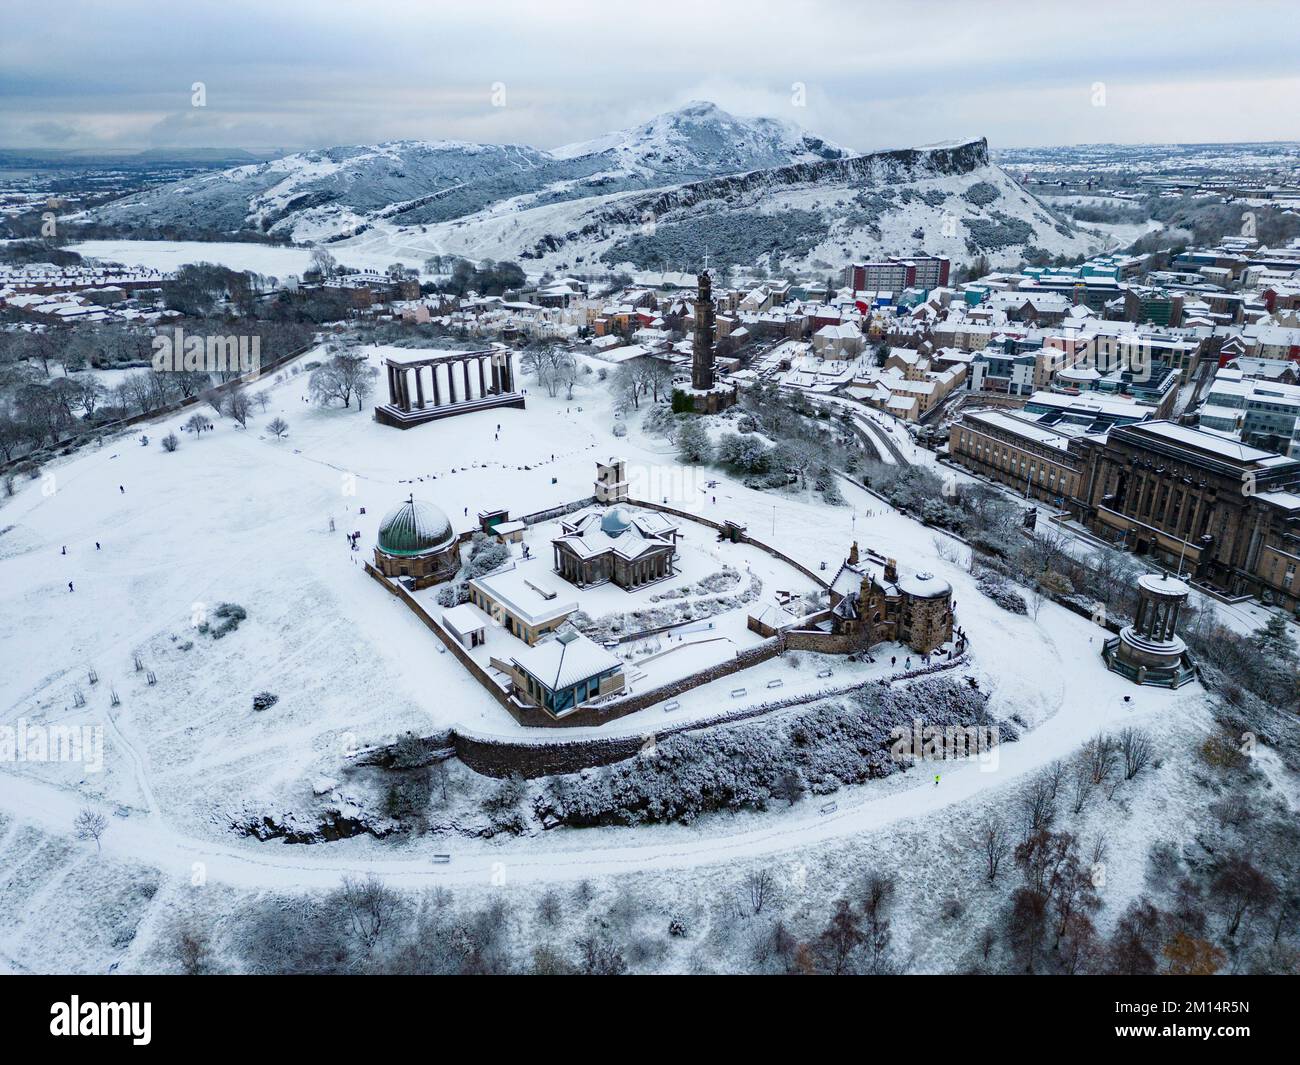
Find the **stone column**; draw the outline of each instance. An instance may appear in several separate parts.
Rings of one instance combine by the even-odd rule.
[[[489,356],[488,361],[490,369],[491,383],[492,390],[494,394],[499,394],[502,392],[500,375],[498,365],[494,358]]]
[[[468,358],[461,360],[462,371],[464,380],[465,400],[467,401],[472,398],[472,393],[469,364]]]
[[[453,405],[457,403],[455,382],[454,363],[448,361],[446,364],[447,370],[449,397],[448,403]]]
[[[432,388],[434,399],[434,407],[441,406],[441,399],[440,386],[438,380],[438,363],[433,361],[430,365]]]
[[[395,382],[394,369],[390,363],[385,365],[389,398],[389,404],[395,404],[397,399]]]
[[[423,367],[418,365],[414,368],[417,397],[417,402],[419,409],[423,410],[425,407],[425,401],[422,378]]]
[[[484,362],[484,358],[480,356],[475,361],[477,366],[480,392],[480,397],[487,396],[487,387],[485,379]]]

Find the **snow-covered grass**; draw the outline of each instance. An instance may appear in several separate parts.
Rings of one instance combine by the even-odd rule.
[[[328,890],[345,874],[374,873],[399,889],[449,886],[476,900],[504,877],[502,890],[523,901],[551,882],[596,881],[598,898],[613,898],[627,876],[653,902],[650,923],[677,907],[706,916],[711,897],[757,863],[804,869],[819,888],[810,914],[869,856],[899,864],[930,862],[925,892],[944,892],[942,841],[954,848],[988,804],[1002,804],[1041,766],[1068,755],[1096,731],[1139,721],[1163,733],[1204,715],[1200,690],[1138,690],[1101,667],[1100,628],[1048,602],[1036,619],[1007,614],[980,594],[963,566],[942,558],[933,533],[849,484],[844,506],[754,491],[717,471],[713,487],[680,471],[665,440],[642,431],[635,411],[626,438],[614,439],[611,400],[593,375],[583,377],[572,400],[548,398],[528,381],[528,409],[486,411],[401,432],[375,424],[368,411],[321,410],[305,402],[305,377],[287,371],[262,382],[270,403],[241,431],[230,420],[168,455],[155,442],[179,417],[148,425],[149,447],[126,435],[52,464],[0,508],[0,634],[8,665],[0,679],[0,724],[86,724],[104,728],[103,772],[69,762],[0,764],[0,853],[23,858],[0,865],[6,910],[30,915],[0,947],[0,964],[41,969],[158,966],[165,905],[197,908],[212,920],[262,891]],[[739,521],[807,566],[833,571],[853,540],[898,562],[904,572],[926,569],[953,583],[958,620],[974,641],[968,674],[992,695],[991,711],[1029,725],[991,773],[974,764],[944,767],[942,788],[911,772],[842,791],[831,814],[810,799],[769,813],[706,817],[693,826],[559,831],[521,837],[372,839],[293,847],[235,837],[227,828],[230,811],[252,807],[272,814],[312,808],[312,782],[337,775],[348,749],[451,726],[518,736],[517,727],[403,606],[365,575],[344,534],[356,530],[367,555],[382,514],[411,492],[445,509],[458,531],[473,527],[477,511],[503,506],[524,514],[591,494],[596,460],[622,454],[633,473],[679,487],[677,506]],[[818,689],[816,655],[796,668],[777,660],[744,675],[751,691],[780,676],[783,696]],[[103,909],[75,925],[88,946],[41,953],[60,906],[92,906]],[[110,811],[100,858],[92,842],[71,839],[72,820],[88,801]],[[248,618],[221,640],[197,631],[193,623],[223,601],[242,605]],[[684,969],[707,965],[709,945],[689,936],[655,966]],[[725,690],[689,692],[678,714],[729,706]],[[627,727],[649,730],[673,718],[660,710],[629,717]],[[207,888],[177,904],[198,862]],[[281,697],[270,710],[253,711],[251,698],[264,689]],[[875,667],[836,662],[836,684]],[[291,424],[284,441],[261,431],[278,414]],[[917,967],[940,968],[951,952],[937,947]],[[448,850],[452,863],[430,865],[431,853]]]

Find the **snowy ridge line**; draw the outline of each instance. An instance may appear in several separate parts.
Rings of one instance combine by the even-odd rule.
[[[842,159],[798,163],[690,182],[656,192],[634,193],[628,206],[608,209],[601,213],[604,221],[621,221],[639,224],[647,211],[660,219],[670,212],[729,194],[783,186],[793,186],[835,180],[867,187],[915,179],[918,173],[940,176],[970,173],[989,164],[987,142],[983,137],[949,148],[888,150]]]

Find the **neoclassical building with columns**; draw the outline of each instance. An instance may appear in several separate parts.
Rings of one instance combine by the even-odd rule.
[[[512,350],[502,346],[475,351],[458,351],[419,349],[395,350],[382,359],[390,401],[375,407],[375,419],[383,424],[405,429],[429,421],[497,407],[525,407],[524,396],[516,390]]]

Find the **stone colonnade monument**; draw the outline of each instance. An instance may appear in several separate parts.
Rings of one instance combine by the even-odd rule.
[[[434,351],[415,349],[386,356],[383,360],[390,402],[376,406],[374,418],[383,424],[405,429],[425,422],[476,411],[501,407],[525,407],[524,395],[516,390],[513,352],[507,348],[496,347],[477,351]]]

